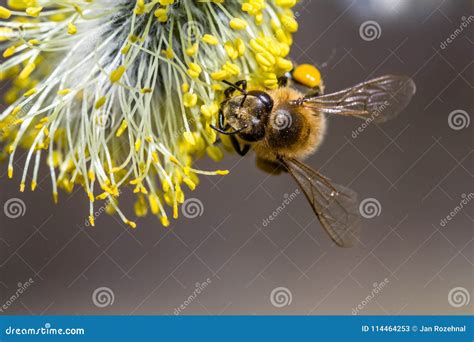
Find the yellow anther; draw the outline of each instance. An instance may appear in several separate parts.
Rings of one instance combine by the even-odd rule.
[[[135,147],[135,151],[138,152],[139,152],[141,145],[141,139],[137,139],[135,142],[134,147]]]
[[[161,223],[164,227],[168,227],[170,224],[170,222],[167,216],[161,216],[160,221],[161,219]]]
[[[194,107],[197,103],[197,99],[198,99],[196,94],[187,92],[189,93],[185,93],[183,97],[183,103],[185,107]]]
[[[159,208],[159,200],[156,194],[151,194],[148,196],[148,200],[150,208],[153,214],[158,214],[160,209]]]
[[[210,45],[215,45],[219,44],[219,42],[218,38],[214,36],[209,34],[205,34],[202,38],[201,40],[205,43],[206,43]]]
[[[287,8],[291,8],[294,7],[297,1],[295,0],[276,0],[276,4],[279,6]]]
[[[196,43],[195,42],[192,46],[188,47],[185,51],[188,56],[192,56],[195,55],[198,50],[199,45]]]
[[[93,227],[95,227],[95,220],[93,216],[91,215],[90,214],[89,219],[90,225]]]
[[[110,81],[113,83],[115,83],[119,81],[123,75],[126,70],[125,66],[119,66],[118,68],[111,72],[110,77]]]
[[[166,22],[168,20],[167,11],[165,8],[159,8],[155,10],[154,15],[158,20],[158,21],[162,22]]]
[[[31,62],[27,64],[21,72],[19,76],[17,77],[21,80],[27,79],[35,69],[36,67],[35,63]]]
[[[88,191],[87,193],[89,200],[89,201],[93,203],[95,200],[94,194],[92,192]]]
[[[173,59],[174,58],[174,54],[172,49],[173,48],[169,47],[167,49],[162,51],[163,55],[167,58],[169,59]]]
[[[229,174],[229,170],[218,170],[214,172],[216,173],[214,174],[219,175],[225,175]]]
[[[69,89],[64,89],[60,90],[56,93],[59,95],[63,96],[68,94],[72,91]]]
[[[189,64],[188,74],[193,78],[195,78],[199,77],[202,71],[202,69],[198,64],[194,63],[189,63]]]
[[[280,57],[278,58],[277,59],[277,66],[285,72],[291,71],[293,68],[293,63],[289,60]]]
[[[67,29],[67,33],[70,35],[75,35],[77,32],[77,27],[71,22],[69,23],[68,24]]]
[[[3,57],[6,58],[7,58],[13,55],[16,51],[16,46],[10,46],[10,47],[6,49],[3,53]]]
[[[29,97],[37,93],[37,89],[35,88],[33,88],[31,89],[26,92],[25,92],[23,96],[25,97]]]
[[[120,127],[119,128],[116,133],[116,137],[120,137],[125,131],[127,129],[128,125],[127,121],[123,120]]]
[[[194,189],[195,191],[196,185],[189,177],[185,177],[184,179],[183,177],[183,182],[187,185],[189,189],[193,191]]]
[[[232,42],[229,41],[224,44],[224,47],[228,56],[232,59],[236,59],[239,55],[238,51],[237,51]]]
[[[243,56],[245,52],[246,49],[244,41],[240,38],[237,38],[235,42],[235,45],[237,49],[239,56]]]
[[[107,97],[103,96],[101,97],[96,101],[95,105],[95,109],[99,109],[104,105],[106,101],[106,98]]]
[[[38,17],[43,9],[42,7],[30,7],[25,10],[26,14],[32,17]]]
[[[218,147],[213,145],[206,147],[206,151],[209,157],[215,161],[217,162],[221,160],[222,160],[223,156],[224,156],[222,150]]]
[[[222,69],[229,74],[234,76],[238,76],[240,73],[240,67],[236,64],[229,62],[227,62],[223,65]]]
[[[184,132],[183,135],[186,141],[187,142],[191,145],[195,145],[196,141],[195,143],[194,135],[190,132]]]
[[[11,11],[6,8],[2,6],[0,6],[0,19],[9,19],[11,16]]]
[[[137,225],[135,222],[125,219],[124,222],[126,224],[132,228],[134,229],[138,226]]]
[[[291,16],[286,14],[282,14],[280,17],[280,20],[282,24],[287,31],[291,33],[296,32],[298,29],[298,24],[294,17]]]
[[[211,73],[211,77],[213,80],[220,81],[229,78],[229,74],[228,72],[224,70],[222,70],[215,72]]]
[[[247,23],[244,19],[238,18],[233,18],[230,22],[229,24],[232,29],[237,30],[242,30],[246,28],[248,24]]]

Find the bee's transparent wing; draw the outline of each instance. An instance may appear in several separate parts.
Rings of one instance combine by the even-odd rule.
[[[335,184],[331,184],[326,178],[305,164],[295,159],[279,159],[295,180],[305,195],[321,224],[332,240],[340,247],[349,247],[354,245],[358,240],[360,229],[361,220],[358,208],[357,194],[353,191],[349,189]]]
[[[416,86],[413,80],[407,76],[401,75],[388,75],[370,80],[341,91],[321,96],[305,97],[294,101],[304,106],[311,108],[320,113],[358,116],[366,120],[370,116],[375,122],[383,122],[395,117],[399,113],[407,106],[416,91]]]

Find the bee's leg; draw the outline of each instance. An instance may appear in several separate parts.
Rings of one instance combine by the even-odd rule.
[[[228,124],[224,124],[225,119],[224,116],[222,109],[219,110],[218,123],[218,128],[225,131],[226,129],[227,131],[230,127],[230,125]]]
[[[240,80],[236,82],[235,85],[240,88],[240,86],[242,90],[245,91],[247,90],[247,81],[245,80]]]
[[[305,99],[317,97],[321,95],[322,95],[322,90],[320,86],[315,87],[317,88],[310,88],[311,90],[307,92],[304,96]]]
[[[277,81],[278,81],[278,86],[281,87],[287,87],[289,83],[289,77],[286,75],[279,77]]]
[[[257,157],[256,160],[256,166],[261,170],[267,173],[275,175],[279,174],[286,171],[282,165],[280,164],[282,163],[267,160]]]
[[[232,144],[236,152],[241,156],[245,156],[248,152],[249,151],[251,146],[249,144],[245,144],[242,148],[237,138],[233,135],[231,135],[230,138]]]

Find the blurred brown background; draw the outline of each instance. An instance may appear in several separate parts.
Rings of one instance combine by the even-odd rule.
[[[202,201],[202,215],[192,219],[182,218],[166,230],[152,217],[139,220],[139,229],[131,230],[113,217],[101,216],[93,229],[84,226],[88,208],[86,196],[80,191],[69,197],[63,194],[59,206],[52,205],[48,178],[36,193],[18,193],[19,179],[7,181],[5,164],[0,171],[0,210],[13,197],[25,202],[25,215],[13,220],[0,211],[0,306],[17,291],[17,287],[32,278],[34,282],[3,314],[173,314],[182,305],[180,314],[354,314],[472,314],[473,276],[473,207],[471,201],[443,226],[440,221],[473,192],[473,124],[467,124],[473,111],[473,21],[442,48],[443,43],[472,15],[472,2],[435,0],[319,1],[302,0],[296,9],[300,27],[291,56],[297,61],[320,65],[328,91],[334,91],[372,77],[390,73],[403,73],[413,77],[418,87],[414,100],[398,118],[384,125],[372,124],[354,138],[352,132],[363,123],[357,119],[331,118],[325,144],[307,162],[339,184],[348,185],[376,207],[376,216],[365,219],[360,245],[349,250],[334,247],[319,226],[303,196],[299,196],[267,226],[261,223],[297,188],[288,175],[269,176],[256,169],[252,153],[244,158],[229,154],[219,168],[231,168],[231,175],[221,178],[204,178],[196,191],[188,196]],[[113,301],[93,301],[94,291],[101,292],[101,286]],[[204,169],[214,168],[216,164],[202,159],[197,164]],[[202,290],[196,291],[196,282]]]

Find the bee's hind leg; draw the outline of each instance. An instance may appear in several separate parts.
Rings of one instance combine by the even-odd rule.
[[[245,156],[248,152],[249,151],[251,146],[248,144],[244,144],[244,146],[242,148],[237,138],[233,135],[231,135],[230,138],[232,145],[237,153],[241,156]]]

